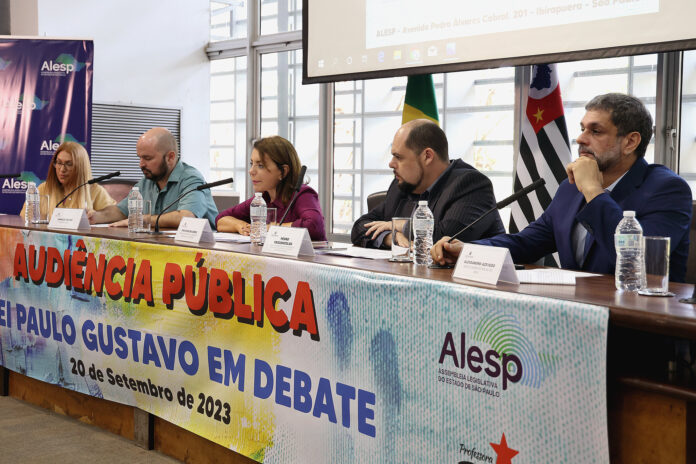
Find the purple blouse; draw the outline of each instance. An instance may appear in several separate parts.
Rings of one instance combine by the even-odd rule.
[[[326,240],[324,225],[324,218],[322,213],[317,193],[310,187],[306,185],[302,185],[296,198],[295,202],[285,218],[284,222],[291,222],[293,227],[303,227],[308,229],[311,240]],[[245,201],[218,214],[215,221],[216,225],[221,218],[227,216],[231,216],[235,218],[246,222],[250,222],[250,205],[253,199],[253,196]],[[263,197],[269,207],[277,208],[277,220],[279,221],[285,212],[286,208],[282,203],[278,197],[271,203],[267,192],[263,192]]]

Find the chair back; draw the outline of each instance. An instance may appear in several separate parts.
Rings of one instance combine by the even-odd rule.
[[[367,203],[368,211],[370,211],[385,201],[386,197],[387,191],[378,191],[380,192],[375,192],[367,196]]]
[[[111,197],[117,202],[119,202],[123,199],[127,197],[130,192],[132,188],[136,183],[136,181],[119,179],[112,179],[100,183],[100,185],[104,187]]]

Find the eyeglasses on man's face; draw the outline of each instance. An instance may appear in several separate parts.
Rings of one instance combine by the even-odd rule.
[[[74,166],[74,163],[70,161],[64,163],[59,161],[54,161],[54,165],[57,170],[63,169],[67,170],[71,170]]]

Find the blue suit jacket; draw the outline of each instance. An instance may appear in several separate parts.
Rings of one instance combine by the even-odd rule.
[[[506,234],[475,242],[482,244],[509,248],[514,261],[520,263],[531,263],[550,253],[558,251],[562,268],[609,274],[614,273],[616,258],[614,243],[615,229],[623,215],[623,210],[634,210],[646,236],[667,236],[671,237],[670,281],[684,282],[687,263],[692,205],[691,189],[683,179],[662,165],[649,164],[640,157],[610,193],[602,193],[586,205],[583,195],[567,180],[562,182],[551,203],[543,215],[517,234]],[[572,236],[573,229],[579,221],[588,231],[589,248],[585,248],[585,259],[582,267],[576,262]]]

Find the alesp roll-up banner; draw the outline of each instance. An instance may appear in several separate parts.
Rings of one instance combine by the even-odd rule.
[[[86,40],[55,40],[0,37],[0,174],[22,173],[18,178],[0,178],[0,213],[17,214],[21,209],[27,182],[34,181],[37,185],[45,179],[54,150],[64,141],[80,142],[90,153],[93,56],[93,42]]]

